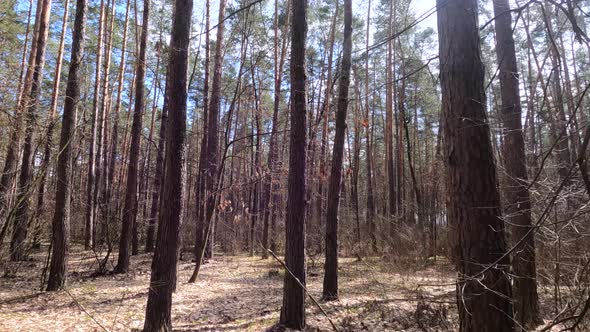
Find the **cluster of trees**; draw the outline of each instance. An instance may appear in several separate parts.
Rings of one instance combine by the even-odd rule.
[[[352,0],[205,1],[195,20],[192,0],[153,1],[91,1],[11,0],[0,3],[0,80],[3,168],[0,183],[0,246],[14,262],[22,261],[43,242],[49,242],[47,292],[66,286],[69,248],[74,241],[95,252],[100,263],[96,274],[108,272],[111,254],[118,253],[113,273],[128,273],[131,255],[154,252],[144,330],[172,329],[171,310],[178,256],[187,251],[195,254],[194,283],[204,260],[216,252],[260,254],[264,259],[284,251],[285,281],[280,323],[297,329],[305,326],[306,256],[325,255],[323,300],[338,299],[338,255],[346,254],[429,259],[445,256],[455,263],[461,331],[508,331],[540,325],[539,292],[551,290],[555,323],[579,326],[590,307],[588,200],[590,184],[587,167],[590,48],[586,31],[589,6],[575,1],[518,1],[511,10],[508,0],[479,5],[477,0],[441,0],[421,17],[412,12],[411,0],[384,0],[353,5]],[[436,12],[438,30],[420,24]],[[217,4],[218,21],[210,19]]]

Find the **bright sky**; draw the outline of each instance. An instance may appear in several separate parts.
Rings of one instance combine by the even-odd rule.
[[[417,17],[431,10],[436,4],[436,0],[414,0],[411,2],[411,6]],[[420,24],[421,27],[433,27],[436,31],[436,13],[435,13],[429,17]],[[354,1],[360,1],[356,0]]]

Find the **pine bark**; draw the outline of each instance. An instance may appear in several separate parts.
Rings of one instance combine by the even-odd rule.
[[[57,166],[57,181],[55,211],[53,219],[51,260],[47,291],[55,291],[64,287],[66,282],[68,255],[69,250],[70,218],[71,172],[72,142],[74,138],[75,130],[76,108],[80,95],[80,82],[79,73],[84,54],[85,35],[87,15],[87,0],[77,0],[74,27],[72,35],[72,43],[70,64],[62,119],[58,161]]]
[[[37,34],[35,52],[36,50],[35,60],[29,94],[26,99],[27,103],[24,110],[25,114],[25,132],[22,159],[17,190],[17,195],[13,231],[10,250],[12,261],[19,261],[25,259],[26,255],[25,241],[27,236],[30,213],[30,201],[33,191],[32,181],[34,165],[33,165],[35,130],[39,100],[39,95],[41,87],[46,47],[49,29],[49,23],[51,8],[51,0],[43,0],[38,3],[41,7],[38,21]]]
[[[96,165],[99,158],[97,151],[97,139],[99,123],[101,82],[102,82],[102,51],[104,27],[105,15],[105,7],[104,0],[100,0],[99,26],[97,40],[97,44],[94,85],[93,107],[89,153],[87,180],[86,217],[84,245],[86,250],[94,248],[95,244],[95,224],[97,208],[98,191],[96,171],[97,171]]]
[[[218,132],[221,95],[221,82],[223,59],[224,20],[225,6],[225,0],[221,0],[219,4],[219,16],[217,28],[216,44],[210,102],[208,109],[208,118],[206,136],[206,157],[204,161],[204,196],[199,198],[205,202],[202,223],[202,228],[198,225],[197,230],[203,229],[197,232],[197,240],[195,254],[195,268],[189,282],[194,282],[198,274],[209,235],[211,222],[214,211],[218,195],[219,158],[219,141]]]
[[[169,59],[166,82],[166,92],[164,108],[168,109],[169,114],[167,132],[164,184],[157,231],[156,249],[154,253],[144,328],[145,332],[172,331],[171,313],[172,293],[175,287],[177,276],[177,259],[179,252],[179,234],[183,213],[184,189],[184,181],[183,166],[185,161],[187,94],[188,53],[190,38],[190,30],[193,5],[192,0],[175,0],[171,35]]]
[[[345,133],[347,126],[346,122],[348,103],[348,93],[350,82],[351,59],[352,45],[352,7],[351,0],[344,0],[344,33],[343,50],[339,80],[339,85],[336,118],[336,128],[332,156],[332,162],[329,183],[326,217],[325,248],[326,253],[324,269],[325,271],[323,283],[323,299],[328,300],[333,300],[338,299],[338,209],[339,209],[342,173],[342,168],[344,153],[344,145]]]
[[[504,142],[502,149],[507,177],[504,192],[507,204],[505,211],[507,222],[512,228],[512,234],[515,243],[522,240],[522,244],[515,252],[512,262],[514,281],[515,315],[519,323],[526,328],[531,328],[541,323],[539,309],[536,279],[536,267],[534,229],[532,228],[530,195],[528,189],[528,179],[526,165],[525,145],[522,124],[522,113],[519,90],[519,80],[514,39],[512,33],[510,8],[508,0],[495,0],[494,5],[496,40],[496,52],[499,65],[499,75],[502,101],[501,116],[505,132]]]
[[[290,71],[291,89],[290,102],[291,106],[290,115],[290,140],[288,186],[288,193],[285,224],[286,232],[285,264],[290,273],[285,273],[283,292],[283,301],[280,318],[280,323],[289,328],[300,329],[305,328],[305,292],[298,283],[306,285],[305,242],[306,179],[305,169],[307,142],[306,77],[305,56],[307,33],[307,17],[306,12],[308,4],[307,0],[291,0],[291,50]]]
[[[447,168],[448,218],[454,236],[451,240],[458,272],[457,299],[459,310],[460,331],[507,331],[513,331],[514,327],[511,285],[508,276],[509,258],[506,254],[506,246],[504,224],[501,218],[500,196],[497,187],[496,169],[485,108],[484,69],[481,59],[478,18],[478,4],[476,0],[437,0],[440,65],[442,96],[442,132],[444,136],[443,150]]]
[[[150,0],[144,0],[143,11],[140,48],[137,67],[135,94],[135,101],[131,137],[131,143],[129,155],[129,162],[127,176],[125,200],[123,212],[121,236],[120,237],[118,261],[115,271],[117,273],[127,273],[129,269],[130,257],[130,249],[134,220],[137,213],[137,192],[138,170],[139,158],[141,141],[142,119],[145,106],[145,88],[144,90],[146,67],[146,54],[149,26]]]

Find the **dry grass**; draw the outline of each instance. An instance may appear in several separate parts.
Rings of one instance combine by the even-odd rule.
[[[132,274],[91,277],[97,265],[93,253],[77,249],[72,253],[70,261],[70,278],[67,291],[49,293],[40,291],[40,277],[44,264],[44,253],[32,254],[32,261],[6,266],[13,274],[0,280],[0,331],[126,331],[142,328],[149,277],[150,255],[135,256],[132,260]],[[340,272],[341,300],[321,304],[342,331],[453,331],[455,316],[453,274],[444,262],[431,263],[427,266],[408,268],[405,263],[403,269],[395,263],[384,263],[378,258],[367,258],[359,262],[352,258],[342,258]],[[276,275],[268,272],[279,270],[279,264],[270,260],[264,261],[257,257],[235,256],[220,256],[204,266],[197,283],[187,284],[193,265],[190,261],[181,261],[179,265],[179,284],[173,300],[173,323],[176,331],[266,331],[277,322],[282,298],[282,273]],[[308,300],[308,331],[331,331],[330,325],[321,312]],[[308,267],[309,277],[307,283],[312,296],[320,298],[323,272],[320,264],[310,262]]]

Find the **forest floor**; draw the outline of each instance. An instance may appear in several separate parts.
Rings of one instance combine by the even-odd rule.
[[[31,255],[31,260],[7,267],[11,272],[0,278],[0,331],[138,331],[142,329],[148,289],[151,255],[145,254],[132,257],[131,273],[124,275],[108,275],[93,277],[97,261],[94,253],[74,248],[70,258],[68,290],[52,293],[39,291],[41,274],[45,264],[45,251]],[[341,258],[340,263],[340,301],[319,303],[341,331],[453,331],[457,329],[456,320],[454,274],[448,263],[442,259],[424,264],[396,262],[385,262],[379,258],[368,258],[358,261],[354,258]],[[180,260],[177,290],[174,294],[172,311],[174,331],[269,331],[277,321],[282,299],[283,273],[277,261],[244,256],[218,256],[203,266],[197,282],[192,284],[187,283],[195,264],[187,260]],[[330,323],[313,302],[307,300],[307,331],[332,331]],[[317,299],[321,298],[322,278],[322,262],[310,260],[308,264],[308,278],[307,285],[311,295]]]

